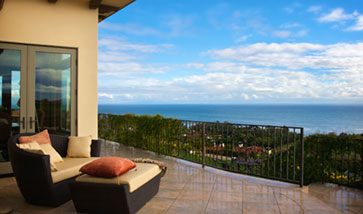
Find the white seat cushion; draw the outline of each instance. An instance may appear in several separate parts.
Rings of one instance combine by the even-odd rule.
[[[53,172],[51,174],[53,180],[53,184],[63,180],[79,175],[80,173],[79,171],[82,166],[90,162],[99,158],[100,157],[82,158],[69,158],[65,157],[64,159],[63,157],[63,162],[57,163],[55,164],[58,170],[59,171]]]
[[[108,178],[96,177],[88,175],[85,174],[77,178],[76,181],[83,182],[99,183],[118,184],[128,184],[129,186],[129,191],[132,192],[139,188],[141,186],[146,183],[160,173],[161,171],[158,165],[149,163],[136,163],[136,167],[133,169],[118,177],[112,178]]]

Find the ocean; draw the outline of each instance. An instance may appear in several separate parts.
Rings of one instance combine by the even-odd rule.
[[[343,132],[348,133],[363,133],[363,105],[211,105],[203,104],[199,105],[195,104],[155,104],[149,105],[113,104],[105,105],[100,104],[98,109],[99,113],[121,114],[130,113],[138,115],[154,115],[159,114],[165,117],[169,117],[187,120],[215,122],[216,121],[223,122],[227,121],[232,123],[268,125],[303,127],[306,135],[316,133],[325,133],[334,132],[338,134]]]

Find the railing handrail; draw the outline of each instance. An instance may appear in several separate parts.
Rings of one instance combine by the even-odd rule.
[[[302,127],[293,126],[289,126],[269,125],[264,125],[252,124],[236,123],[224,122],[214,121],[216,122],[204,121],[190,120],[174,119],[176,120],[183,121],[187,121],[200,123],[213,124],[231,125],[249,126],[250,127],[264,127],[277,128],[281,128],[298,129],[305,129]]]
[[[277,125],[267,125],[243,123],[239,123],[224,121],[225,122],[215,121],[208,121],[190,120],[184,119],[172,118],[168,118],[171,119],[181,121],[185,121],[201,123],[216,124],[234,125],[251,126],[255,126],[255,127],[259,126],[268,127],[285,128],[296,129],[304,129],[304,127],[295,126]],[[98,115],[116,115],[114,114],[98,113],[100,114]]]

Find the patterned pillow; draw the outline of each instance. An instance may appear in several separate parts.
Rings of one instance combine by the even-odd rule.
[[[19,137],[19,142],[22,144],[29,143],[35,141],[39,144],[51,144],[51,142],[47,128],[41,132],[37,134],[30,136],[23,136]]]
[[[127,159],[118,157],[104,157],[99,159],[98,159],[91,162],[83,166],[80,170],[81,172],[92,176],[108,178],[117,177],[136,167],[135,163]]]

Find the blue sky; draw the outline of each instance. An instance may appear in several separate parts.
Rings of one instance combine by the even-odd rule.
[[[188,0],[138,0],[99,24],[99,57],[98,61],[99,97],[99,104],[133,103],[138,104],[166,103],[185,104],[250,104],[263,103],[312,104],[363,104],[363,3],[359,0],[294,1]]]

